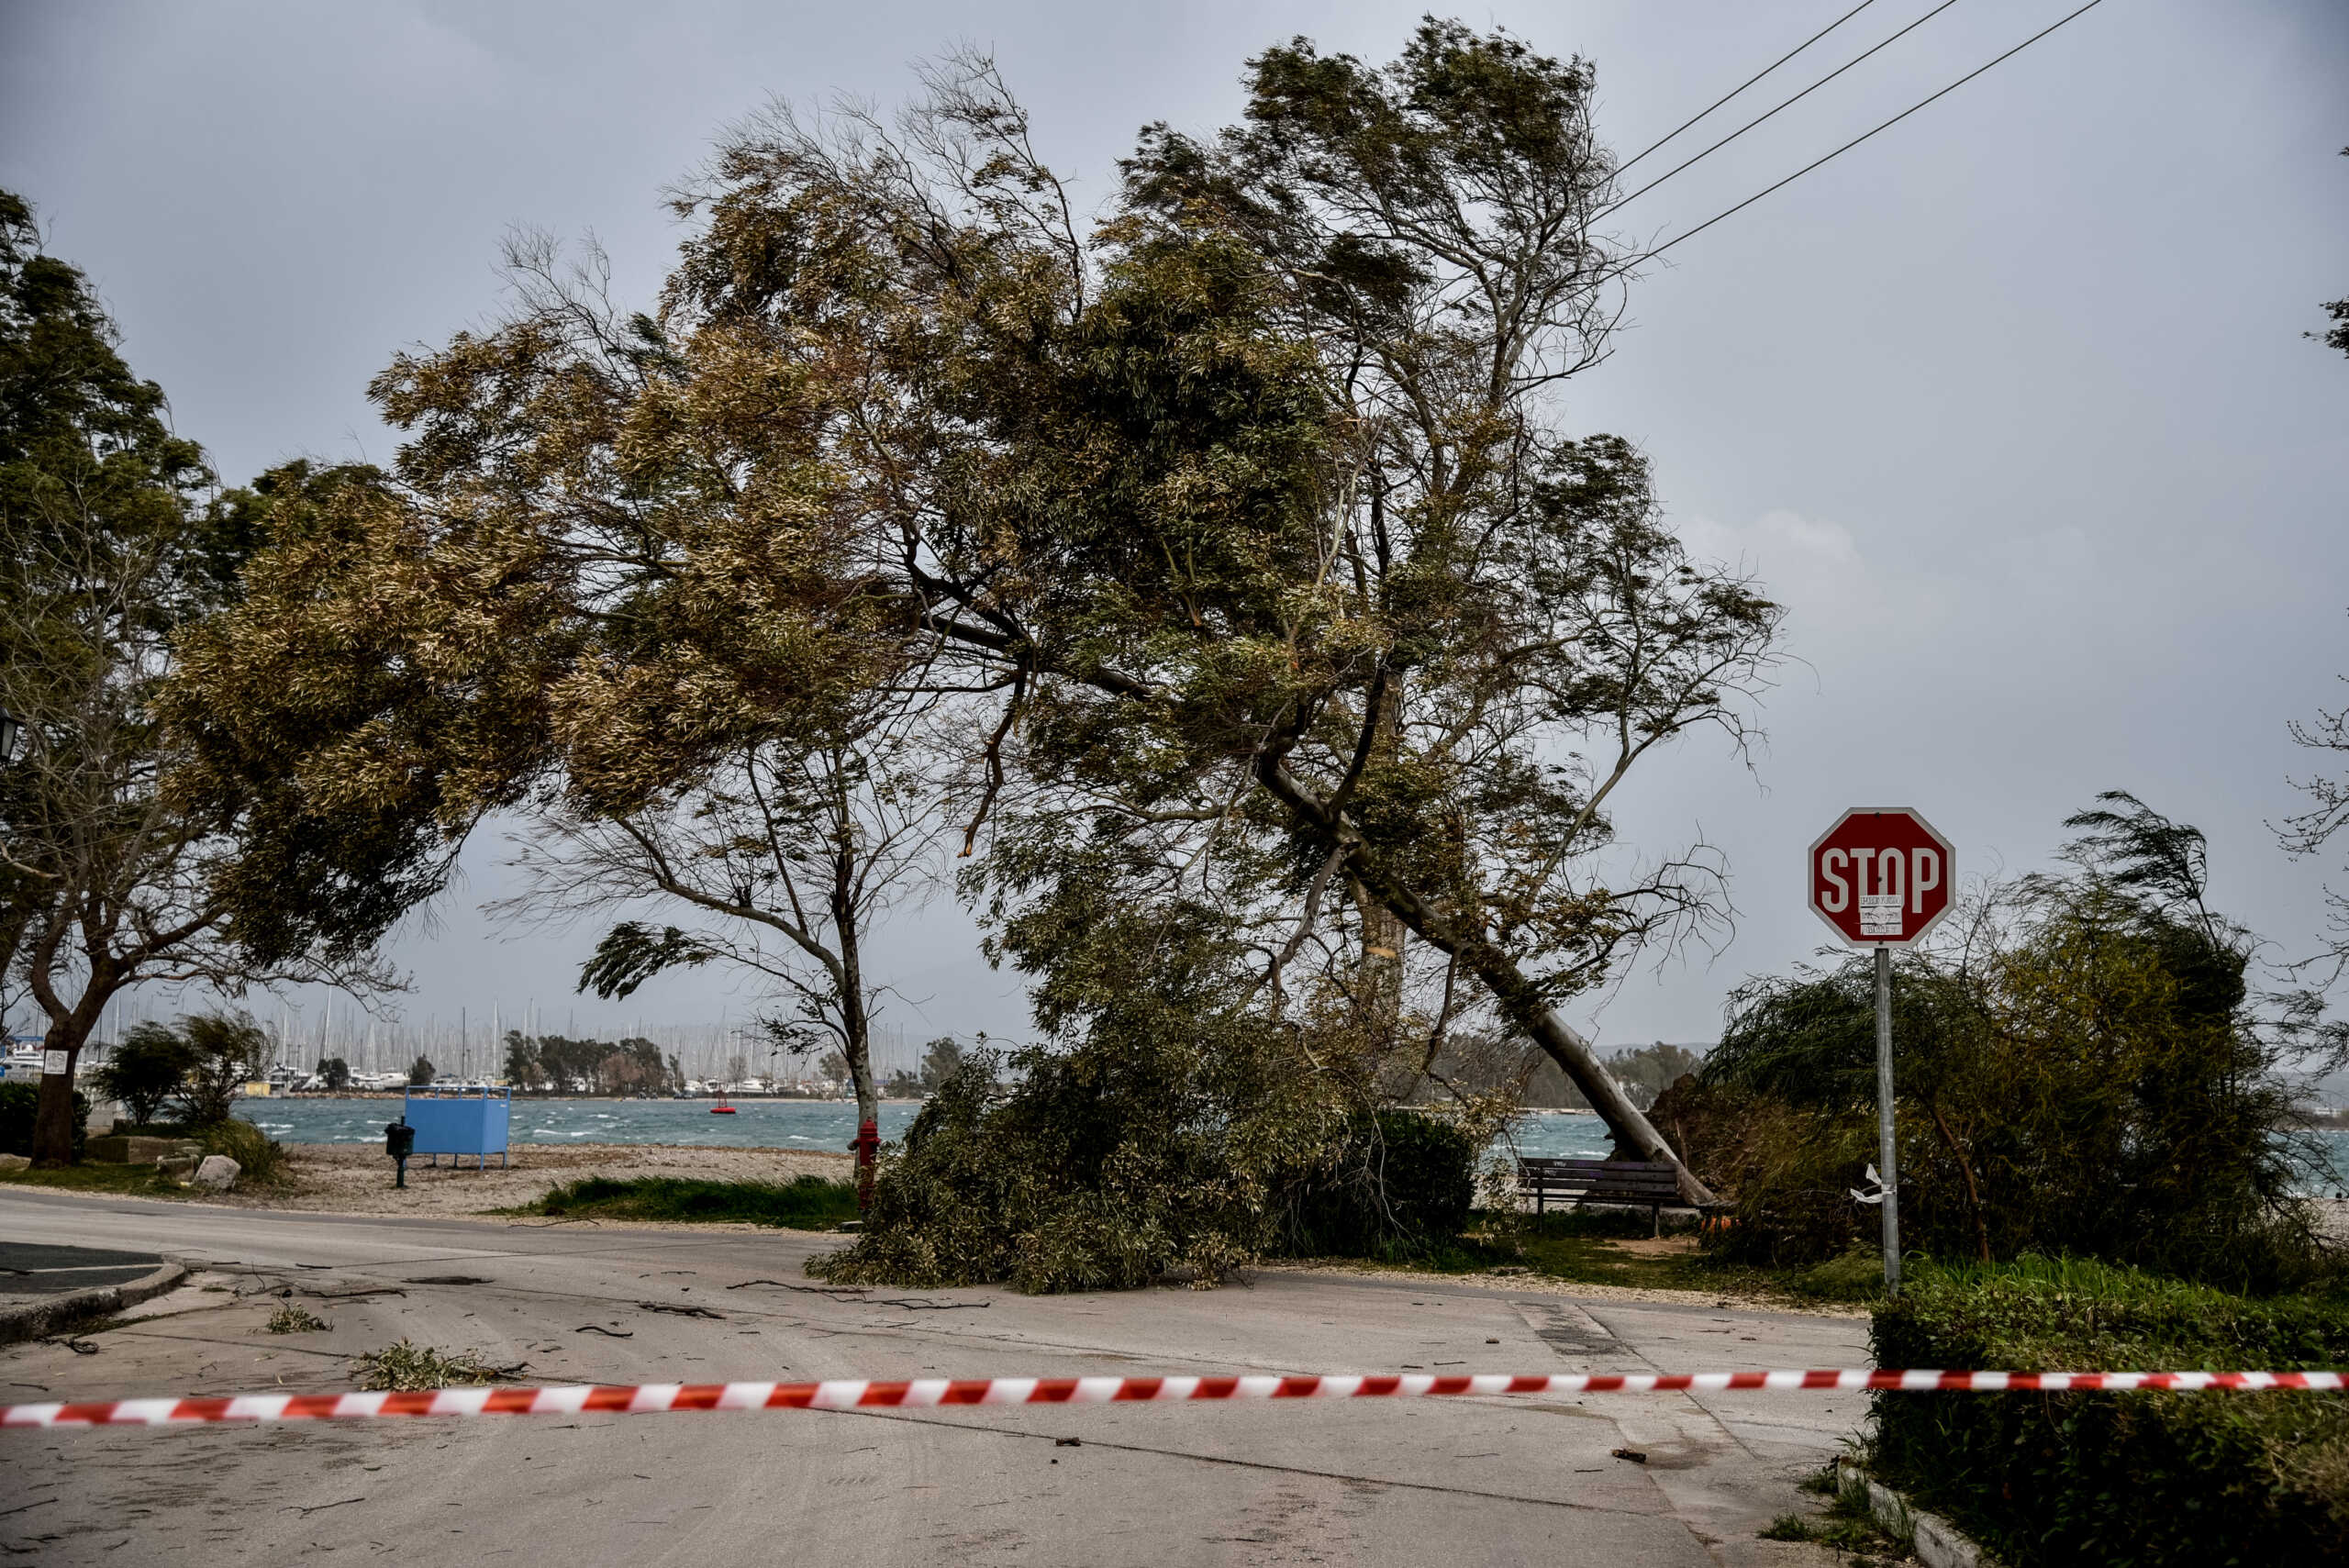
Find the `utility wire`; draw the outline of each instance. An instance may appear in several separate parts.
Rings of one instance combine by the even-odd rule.
[[[1863,133],[1760,192],[1633,260],[1643,261],[1656,257],[1770,195],[1961,87],[2102,3],[2102,0],[2087,0],[2086,4],[1983,65],[1906,110]]]
[[[1818,32],[1656,141],[1618,166],[1616,172],[1619,175],[1653,152],[1805,50],[1876,1],[1861,0],[1861,4],[1838,17]]]
[[[1649,192],[1841,76],[1955,4],[1957,0],[1943,0],[1932,9],[1849,61],[1687,160],[1665,173],[1601,209],[1610,212]]]

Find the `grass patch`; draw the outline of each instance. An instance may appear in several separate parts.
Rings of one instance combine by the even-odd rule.
[[[855,1186],[807,1174],[789,1183],[730,1182],[661,1177],[618,1179],[593,1176],[560,1185],[535,1202],[507,1212],[544,1216],[679,1222],[744,1222],[785,1229],[829,1229],[858,1215]]]
[[[422,1391],[454,1385],[477,1385],[494,1381],[496,1372],[470,1352],[447,1353],[427,1347],[417,1347],[404,1339],[388,1347],[353,1358],[352,1373],[361,1391]]]
[[[274,1311],[266,1325],[267,1332],[279,1335],[326,1330],[331,1327],[328,1322],[315,1316],[300,1306],[286,1303]]]
[[[1831,1468],[1823,1476],[1824,1485],[1809,1477],[1803,1485],[1804,1490],[1827,1493],[1831,1499],[1823,1514],[1784,1513],[1756,1535],[1762,1540],[1814,1542],[1853,1555],[1851,1568],[1863,1568],[1877,1560],[1874,1554],[1882,1553],[1887,1561],[1896,1561],[1905,1556],[1898,1543],[1876,1524],[1860,1493],[1836,1496]]]
[[[1781,1299],[1794,1303],[1868,1303],[1881,1297],[1882,1266],[1873,1251],[1860,1250],[1816,1267],[1775,1269],[1730,1260],[1695,1246],[1695,1234],[1684,1218],[1676,1229],[1668,1218],[1661,1248],[1656,1243],[1652,1218],[1643,1210],[1561,1209],[1536,1216],[1480,1214],[1469,1233],[1448,1240],[1384,1249],[1373,1254],[1373,1262],[1440,1273],[1477,1273],[1506,1265],[1522,1266],[1540,1275],[1566,1282]]]
[[[0,1173],[0,1182],[20,1185],[143,1196],[181,1197],[187,1195],[173,1177],[156,1165],[86,1163],[60,1169],[31,1169]]]

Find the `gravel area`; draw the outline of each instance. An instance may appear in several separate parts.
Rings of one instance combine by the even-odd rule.
[[[287,1144],[294,1181],[286,1186],[242,1185],[233,1193],[199,1200],[236,1207],[376,1216],[469,1215],[529,1204],[559,1184],[597,1173],[617,1178],[654,1175],[718,1180],[787,1181],[807,1173],[842,1181],[853,1179],[853,1157],[846,1153],[742,1148],[583,1143],[573,1145],[514,1145],[504,1168],[493,1161],[485,1170],[410,1161],[406,1189],[395,1189],[393,1163],[375,1144]]]

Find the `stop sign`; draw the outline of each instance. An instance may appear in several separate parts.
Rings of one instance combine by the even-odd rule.
[[[1809,848],[1809,897],[1811,907],[1852,946],[1871,947],[1903,944],[1916,940],[1948,910],[1952,878],[1952,851],[1947,841],[1917,813],[1909,808],[1854,808],[1847,811]]]

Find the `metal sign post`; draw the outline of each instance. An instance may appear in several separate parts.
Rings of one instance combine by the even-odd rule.
[[[1876,1192],[1854,1195],[1879,1206],[1887,1293],[1898,1294],[1901,1253],[1898,1227],[1897,1150],[1891,1016],[1892,948],[1914,942],[1947,912],[1954,856],[1949,843],[1917,813],[1907,808],[1850,809],[1811,846],[1809,868],[1810,906],[1851,947],[1874,949],[1879,1150]]]
[[[1875,951],[1876,1006],[1876,1036],[1877,1064],[1882,1250],[1887,1295],[1898,1295],[1901,1253],[1898,1230],[1897,1149],[1895,1136],[1891,1009],[1891,956],[1889,947],[1879,943]]]

